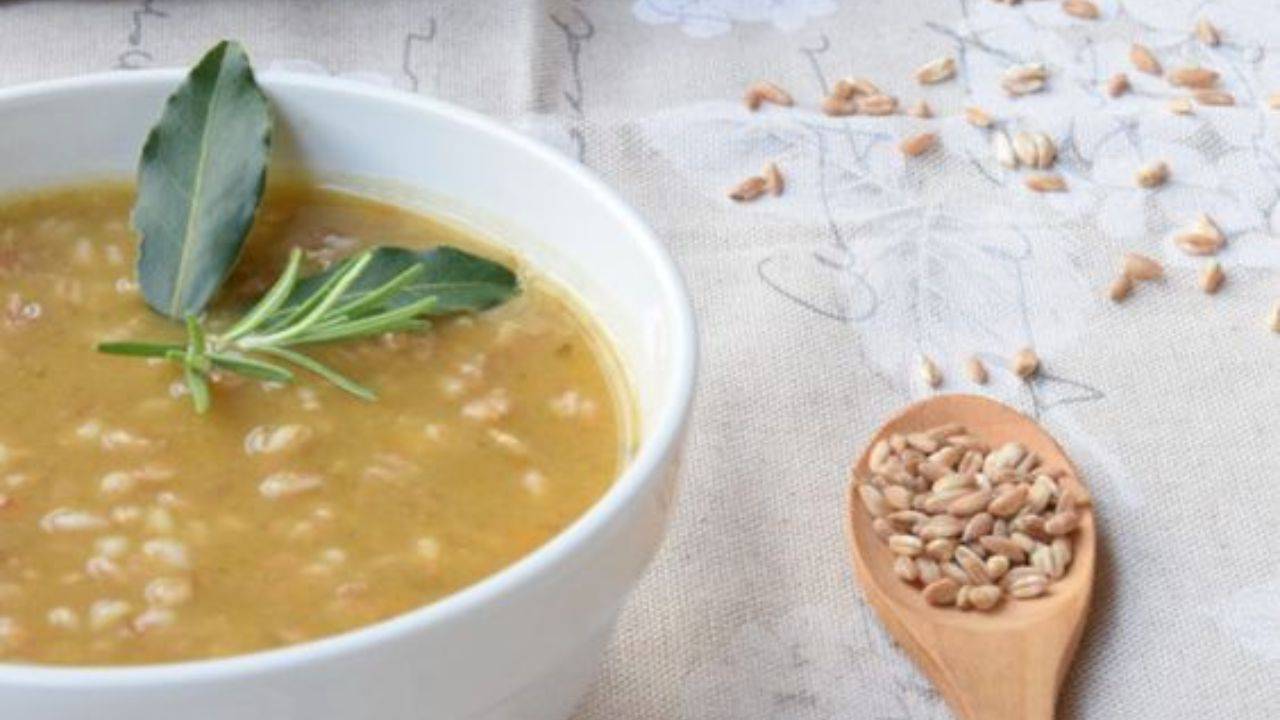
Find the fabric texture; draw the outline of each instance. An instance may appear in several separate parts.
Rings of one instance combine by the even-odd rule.
[[[842,518],[847,466],[868,434],[897,408],[928,393],[916,375],[915,357],[925,351],[944,368],[944,392],[983,392],[1034,414],[1064,443],[1093,489],[1102,537],[1097,596],[1086,636],[1060,705],[1063,718],[1271,718],[1280,713],[1280,528],[1279,382],[1280,338],[1265,327],[1280,263],[1280,116],[1265,101],[1280,85],[1280,18],[1273,3],[1244,0],[1098,0],[1100,21],[1071,19],[1056,2],[789,0],[546,0],[542,2],[169,2],[0,2],[0,85],[120,68],[187,65],[218,38],[235,37],[248,46],[258,66],[337,75],[442,98],[498,117],[589,165],[641,211],[674,253],[691,288],[702,330],[703,369],[679,501],[668,541],[627,607],[600,676],[578,717],[749,720],[770,718],[919,720],[949,717],[946,708],[861,601],[848,561]],[[1007,131],[1040,130],[1055,138],[1068,193],[1035,196],[993,159],[990,131],[963,121],[968,105],[983,106]],[[1127,55],[1134,40],[1152,47],[1166,67],[1200,64],[1217,69],[1239,105],[1174,116],[1164,106],[1182,92],[1130,68]],[[824,117],[816,106],[837,77],[868,76],[907,105],[926,98],[938,117]],[[1229,280],[1216,297],[1195,288],[1196,263],[1177,252],[1169,238],[1208,211],[1231,239],[1221,258]],[[1171,277],[1142,287],[1122,306],[1107,302],[1105,292],[1125,249],[1162,257]],[[787,177],[786,194],[739,206],[724,191],[774,159]],[[999,77],[1010,65],[1041,61],[1049,69],[1048,91],[1014,100],[1000,92]],[[793,93],[797,107],[747,112],[740,99],[745,85],[766,77]],[[949,53],[959,62],[956,80],[925,89],[911,78],[917,65]],[[1004,368],[1004,358],[1033,345],[1044,361],[1044,374],[1025,385]],[[940,146],[919,158],[903,159],[896,143],[926,127],[940,133]],[[1169,184],[1140,191],[1131,178],[1139,164],[1162,159],[1171,167]],[[960,364],[973,353],[988,361],[993,381],[980,388],[964,381]],[[1191,32],[1201,16],[1221,27],[1223,44],[1206,48]],[[1136,91],[1112,100],[1103,89],[1114,72],[1127,71]]]

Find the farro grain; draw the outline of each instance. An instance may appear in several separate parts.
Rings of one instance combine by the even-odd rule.
[[[923,154],[932,148],[937,142],[937,134],[930,132],[924,132],[909,136],[901,141],[899,147],[902,153],[909,157],[917,157]]]
[[[1207,46],[1214,47],[1218,46],[1221,41],[1220,32],[1214,24],[1206,18],[1201,17],[1197,22],[1195,26],[1195,33],[1200,42]]]
[[[915,78],[921,85],[937,84],[954,78],[956,69],[955,59],[950,56],[944,56],[935,59],[919,67],[915,72]]]
[[[958,596],[961,584],[948,577],[944,577],[934,581],[924,587],[923,596],[926,602],[935,606],[946,606],[954,604]]]
[[[1058,536],[1067,534],[1073,531],[1079,526],[1080,518],[1079,514],[1073,510],[1055,512],[1049,519],[1045,521],[1044,527],[1045,531],[1052,535]]]
[[[737,202],[747,202],[755,200],[764,195],[767,189],[768,184],[766,178],[759,176],[752,176],[742,181],[729,190],[728,194],[729,198]]]
[[[1142,166],[1135,172],[1135,181],[1138,186],[1144,188],[1154,188],[1165,184],[1169,176],[1169,172],[1168,165],[1162,161],[1156,161]]]
[[[1063,11],[1067,14],[1080,19],[1095,20],[1101,16],[1098,8],[1094,3],[1089,0],[1063,0],[1062,5]]]
[[[767,81],[760,81],[748,86],[744,96],[744,101],[749,110],[755,111],[765,103],[770,103],[780,106],[793,106],[793,98],[784,90],[773,82]]]
[[[904,556],[899,556],[895,558],[894,567],[895,574],[903,581],[909,583],[916,583],[920,578],[920,573],[915,561],[911,558]]]
[[[1226,106],[1234,106],[1236,102],[1234,95],[1226,91],[1211,89],[1202,89],[1193,91],[1192,96],[1198,104],[1206,106],[1213,106],[1217,107]]]
[[[906,112],[910,116],[922,119],[928,119],[934,117],[934,113],[930,105],[925,100],[919,100],[910,107]]]
[[[1148,74],[1155,75],[1161,75],[1163,71],[1161,65],[1151,50],[1143,45],[1135,43],[1131,47],[1129,57],[1130,61],[1136,69]]]
[[[1215,260],[1210,260],[1203,268],[1199,276],[1199,283],[1202,290],[1207,294],[1214,294],[1219,291],[1225,280],[1225,274],[1220,263]]]
[[[1117,73],[1108,80],[1106,88],[1107,95],[1113,98],[1118,97],[1130,91],[1131,85],[1128,76],[1124,73]]]
[[[924,549],[924,544],[921,538],[913,535],[903,534],[895,534],[889,538],[888,543],[890,550],[896,554],[913,558],[923,553]]]
[[[1062,176],[1055,174],[1036,174],[1025,177],[1024,183],[1028,189],[1038,193],[1059,192],[1064,192],[1068,189],[1066,183]]]
[[[1040,366],[1040,361],[1036,353],[1030,348],[1023,348],[1016,353],[1011,360],[1011,368],[1016,375],[1024,380],[1029,378],[1038,373]]]
[[[785,186],[785,180],[778,164],[774,161],[769,161],[764,167],[762,171],[762,175],[765,181],[765,190],[775,197],[779,196],[783,193]]]
[[[967,122],[972,125],[981,128],[989,128],[993,126],[994,120],[991,115],[981,108],[976,106],[967,106],[964,115]]]
[[[1127,298],[1131,293],[1133,289],[1133,281],[1127,274],[1121,273],[1115,277],[1108,289],[1108,296],[1114,302],[1120,302]]]
[[[1129,252],[1124,255],[1122,270],[1125,275],[1131,279],[1147,281],[1161,279],[1164,274],[1163,264],[1153,258],[1139,253]]]

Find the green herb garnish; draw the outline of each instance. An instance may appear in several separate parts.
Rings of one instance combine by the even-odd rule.
[[[256,82],[247,55],[238,43],[223,41],[207,53],[167,101],[163,114],[144,144],[138,169],[138,192],[132,221],[142,239],[137,269],[140,286],[147,303],[156,311],[176,320],[203,311],[234,267],[264,192],[272,123],[266,99]]]
[[[220,333],[210,334],[201,319],[188,315],[186,344],[155,342],[108,342],[97,347],[106,354],[167,359],[181,365],[197,411],[203,412],[209,407],[209,375],[215,368],[256,379],[293,382],[295,373],[280,362],[307,370],[368,401],[376,398],[374,391],[300,351],[296,347],[357,339],[391,333],[423,330],[430,326],[425,317],[467,310],[480,310],[505,301],[517,291],[517,277],[504,266],[454,248],[442,247],[422,252],[384,247],[365,251],[322,274],[300,279],[301,251],[293,250],[284,271],[269,291],[238,320]]]
[[[108,354],[169,360],[180,365],[196,409],[203,414],[211,404],[210,377],[217,370],[256,379],[286,383],[296,379],[291,367],[304,369],[359,397],[374,400],[375,392],[296,348],[429,328],[428,316],[485,309],[505,301],[519,290],[515,274],[504,266],[448,246],[420,252],[391,246],[370,249],[314,276],[300,277],[302,254],[295,248],[275,285],[241,317],[223,330],[211,333],[202,315],[236,264],[263,195],[271,130],[267,101],[255,81],[247,56],[238,44],[224,40],[207,53],[169,99],[161,119],[146,140],[139,166],[138,197],[132,219],[142,239],[137,272],[143,295],[154,311],[186,323],[186,342],[111,342],[98,344],[98,350]]]

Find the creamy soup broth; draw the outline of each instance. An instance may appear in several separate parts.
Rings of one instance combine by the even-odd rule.
[[[205,416],[195,414],[175,364],[99,355],[94,344],[105,340],[182,338],[182,329],[147,309],[134,282],[135,238],[128,225],[133,192],[128,185],[98,184],[26,196],[0,204],[0,661],[90,665],[151,663],[229,655],[291,644],[351,629],[421,606],[487,576],[538,547],[584,512],[618,475],[632,444],[627,403],[612,356],[593,328],[563,295],[511,257],[451,225],[382,203],[298,184],[271,188],[239,265],[213,315],[215,323],[271,284],[291,247],[305,248],[309,268],[315,271],[367,245],[455,245],[520,267],[522,294],[484,313],[440,319],[430,331],[307,349],[310,353],[378,391],[377,402],[365,402],[303,372],[291,386],[220,376],[213,385],[213,407]]]

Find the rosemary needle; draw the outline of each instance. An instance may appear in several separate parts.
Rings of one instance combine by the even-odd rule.
[[[349,293],[371,265],[374,250],[367,251],[343,263],[326,281],[293,308],[282,310],[298,288],[301,251],[294,249],[285,268],[270,290],[227,330],[219,334],[208,334],[202,320],[194,316],[186,317],[187,337],[185,344],[126,341],[98,344],[100,352],[124,356],[162,358],[180,364],[197,413],[207,411],[210,405],[210,374],[215,368],[258,380],[292,382],[296,375],[284,365],[293,365],[315,374],[347,392],[367,400],[377,399],[375,392],[329,366],[292,348],[304,345],[351,340],[387,333],[421,330],[431,326],[421,316],[437,305],[435,296],[420,297],[405,304],[393,305],[401,291],[422,273],[421,266],[412,266],[372,289]],[[283,365],[253,355],[263,355]]]

